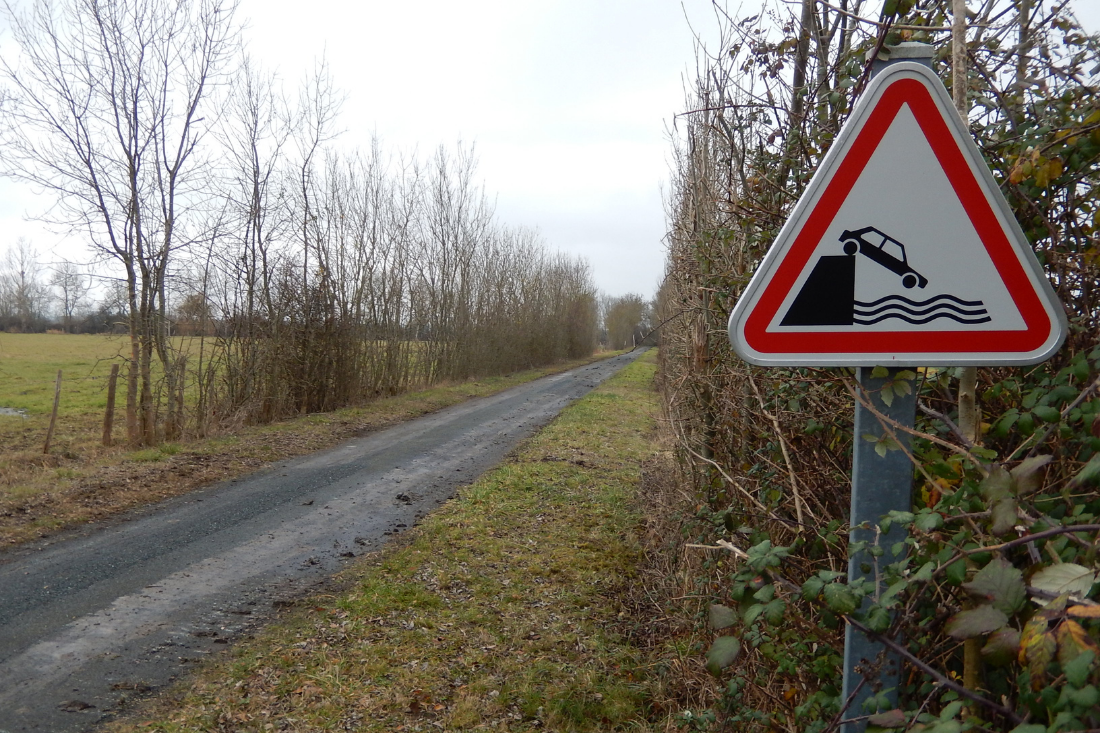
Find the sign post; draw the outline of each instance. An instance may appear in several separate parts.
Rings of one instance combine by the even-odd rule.
[[[874,527],[891,510],[910,511],[913,474],[908,434],[892,425],[915,425],[916,388],[893,390],[904,367],[1022,365],[1045,361],[1060,347],[1067,329],[1064,312],[1028,242],[943,85],[931,69],[932,46],[906,42],[890,49],[890,61],[874,60],[872,79],[731,314],[728,333],[734,350],[748,362],[763,366],[856,366],[859,389],[855,410],[850,541],[878,545],[884,553],[876,559],[866,550],[849,556],[849,584],[860,584],[877,577],[875,568],[896,561],[891,548],[905,537],[898,526],[879,538]],[[846,629],[843,689],[847,718],[862,716],[862,703],[872,695],[883,694],[890,703],[896,702],[899,660],[850,626]],[[845,733],[865,730],[865,722],[845,724]],[[872,376],[873,367],[886,367],[885,376]],[[881,395],[889,387],[893,393],[888,405]]]
[[[895,524],[884,536],[876,537],[874,527],[882,517],[892,510],[909,511],[912,505],[913,466],[909,458],[909,435],[895,429],[893,437],[904,449],[887,450],[883,456],[876,452],[878,441],[871,441],[869,437],[884,438],[885,429],[881,420],[860,401],[868,400],[886,417],[906,426],[914,427],[917,395],[915,388],[905,395],[892,390],[893,398],[888,406],[880,397],[882,390],[899,378],[900,369],[889,369],[883,378],[871,377],[871,368],[859,367],[856,376],[860,393],[855,401],[850,526],[849,544],[864,540],[869,548],[876,545],[883,550],[883,556],[875,558],[867,551],[849,554],[848,579],[849,586],[875,576],[875,565],[889,564],[900,559],[892,554],[893,545],[905,539],[906,531]],[[900,664],[897,656],[849,625],[845,629],[845,641],[841,701],[850,701],[845,717],[861,716],[864,701],[880,692],[885,696],[891,709],[896,706]],[[891,61],[872,60],[872,79],[890,64],[906,59],[930,67],[934,49],[928,44],[909,44],[891,52]],[[844,724],[842,733],[856,733],[865,729],[866,725]],[[864,609],[870,604],[870,599],[864,599]],[[869,529],[858,528],[868,522]]]

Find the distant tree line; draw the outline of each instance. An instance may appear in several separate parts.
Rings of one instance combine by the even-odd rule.
[[[100,269],[116,277],[122,288],[98,289],[99,303],[89,323],[84,275],[71,268],[51,274],[52,311],[42,278],[31,276],[21,257],[34,259],[30,246],[17,246],[4,269],[0,327],[36,331],[52,318],[68,330],[106,330],[122,323],[128,336],[126,389],[128,439],[134,445],[208,431],[225,424],[268,421],[295,413],[325,410],[435,382],[510,371],[591,353],[597,342],[598,302],[586,261],[551,253],[536,232],[501,225],[478,181],[472,148],[439,149],[427,158],[389,155],[377,141],[363,152],[336,148],[341,100],[323,61],[295,93],[288,93],[276,75],[261,69],[244,51],[233,0],[145,0],[40,2],[22,12],[4,2],[2,11],[18,53],[0,56],[0,173],[54,194],[46,221],[88,241]]]

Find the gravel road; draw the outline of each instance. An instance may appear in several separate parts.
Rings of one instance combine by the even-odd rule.
[[[490,397],[470,401],[309,456],[278,462],[253,475],[206,488],[142,510],[104,528],[90,528],[0,554],[0,733],[87,731],[127,706],[130,701],[185,674],[189,667],[270,618],[276,609],[320,585],[352,557],[378,548],[497,463],[521,441],[549,422],[564,408],[637,357],[637,351],[539,380]]]

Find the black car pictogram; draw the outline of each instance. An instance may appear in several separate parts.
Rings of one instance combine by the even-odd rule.
[[[903,286],[910,289],[917,286],[924,288],[929,280],[909,266],[906,258],[905,247],[902,243],[879,230],[870,226],[859,229],[843,231],[839,239],[843,244],[843,252],[848,255],[854,255],[859,252],[889,270],[901,276]],[[900,257],[890,253],[889,249],[899,253]]]

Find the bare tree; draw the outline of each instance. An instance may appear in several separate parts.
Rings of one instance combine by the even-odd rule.
[[[53,193],[57,204],[42,218],[69,230],[86,234],[98,252],[124,269],[129,299],[130,365],[127,390],[127,426],[131,443],[157,441],[151,365],[154,353],[162,363],[170,395],[176,394],[175,362],[167,335],[167,276],[174,253],[199,235],[190,225],[188,215],[204,201],[201,143],[213,120],[206,120],[212,89],[223,83],[236,48],[235,0],[200,0],[194,3],[176,3],[169,0],[70,0],[59,4],[36,0],[28,13],[19,13],[8,0],[2,6],[19,53],[0,60],[0,76],[6,84],[0,142],[4,149],[2,174],[37,185]]]
[[[63,328],[67,332],[71,332],[75,312],[84,302],[88,292],[90,284],[88,276],[74,263],[67,260],[54,267],[50,283],[56,290],[61,312]]]
[[[0,313],[5,327],[23,332],[32,331],[43,316],[46,305],[47,291],[38,278],[38,252],[25,238],[19,238],[16,244],[7,250],[0,276]]]

